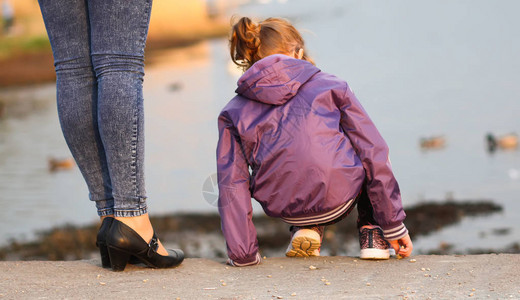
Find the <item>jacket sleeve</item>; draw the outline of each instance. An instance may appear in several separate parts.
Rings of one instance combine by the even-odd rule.
[[[249,178],[250,180],[249,168],[244,156],[240,142],[240,139],[231,121],[223,115],[218,118],[219,138],[217,149],[217,170],[219,193],[218,206],[221,219],[221,227],[226,241],[228,256],[235,266],[246,266],[260,263],[258,252],[258,243],[256,230],[252,221],[252,211],[251,196],[249,188]]]
[[[337,100],[340,102],[337,104],[341,112],[341,126],[361,160],[366,173],[366,186],[368,195],[374,211],[374,218],[382,228],[386,239],[391,240],[396,240],[405,236],[408,232],[403,222],[406,216],[403,209],[399,187],[391,168],[391,164],[389,158],[389,149],[386,143],[373,123],[348,85],[347,84],[345,94]]]

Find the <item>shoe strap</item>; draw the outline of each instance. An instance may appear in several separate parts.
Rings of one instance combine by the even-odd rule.
[[[148,247],[147,256],[150,257],[152,256],[154,252],[156,253],[159,246],[158,239],[155,233],[155,231],[153,235],[153,236],[149,243],[148,242]]]

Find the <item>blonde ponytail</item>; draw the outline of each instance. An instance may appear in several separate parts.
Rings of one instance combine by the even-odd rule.
[[[232,61],[239,66],[246,70],[259,60],[267,56],[274,54],[281,54],[292,55],[302,49],[304,49],[304,54],[303,59],[313,63],[312,59],[309,58],[304,48],[304,42],[300,34],[288,21],[278,18],[269,18],[257,24],[247,17],[242,17],[232,27],[230,39],[230,53]]]

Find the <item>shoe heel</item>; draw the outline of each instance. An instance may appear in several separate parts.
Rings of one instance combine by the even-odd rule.
[[[130,260],[131,254],[115,249],[115,248],[108,247],[107,246],[110,259],[111,266],[114,272],[115,271],[124,271],[125,268],[129,260]]]
[[[287,251],[286,252],[286,256],[291,257],[300,257],[319,256],[319,249],[321,245],[321,238],[319,233],[313,230],[309,229],[301,229],[296,232],[293,236],[291,242]]]
[[[107,233],[111,226],[114,219],[110,217],[107,217],[103,219],[103,220],[98,232],[96,240],[96,246],[99,248],[102,266],[104,268],[110,268],[111,266],[110,259],[109,255],[106,241],[106,237]]]
[[[108,246],[107,248],[106,244],[99,244],[98,246],[99,248],[102,265],[103,268],[109,268],[111,267],[110,258],[108,250]]]

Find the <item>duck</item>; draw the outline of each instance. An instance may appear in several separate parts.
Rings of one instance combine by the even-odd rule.
[[[69,157],[69,158],[60,159],[56,158],[50,158],[48,159],[49,171],[51,172],[55,172],[61,170],[67,170],[72,169],[75,165],[74,159]]]
[[[422,138],[420,140],[420,147],[423,149],[439,149],[444,148],[446,144],[446,140],[444,136],[432,136],[434,137]]]
[[[497,137],[492,134],[493,133],[488,133],[486,137],[489,152],[494,152],[497,148],[505,150],[510,150],[519,148],[518,147],[519,142],[519,138],[516,133],[512,133],[504,135]]]

